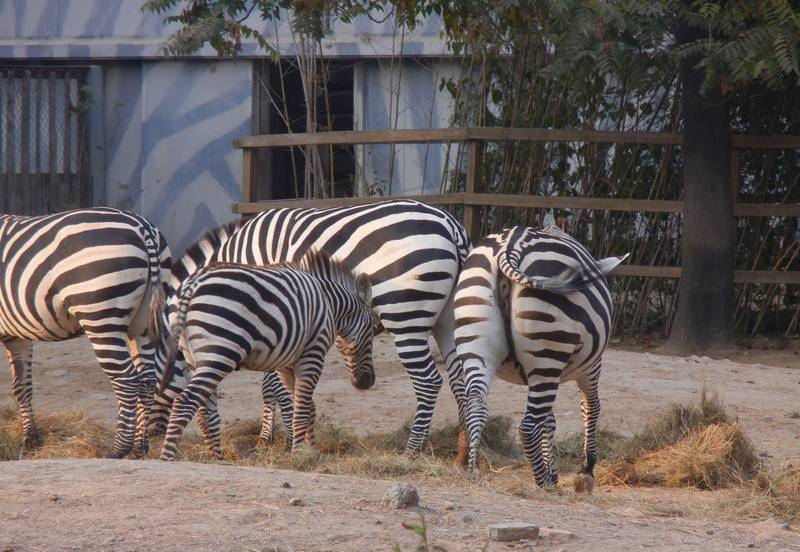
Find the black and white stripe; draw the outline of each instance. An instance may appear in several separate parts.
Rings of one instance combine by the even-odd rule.
[[[35,217],[0,215],[0,340],[7,350],[12,374],[12,386],[23,423],[24,445],[29,447],[39,440],[33,418],[31,366],[33,341],[60,341],[85,333],[90,341],[101,367],[110,379],[119,404],[118,421],[111,457],[122,457],[133,451],[138,457],[147,451],[144,428],[154,389],[153,351],[146,337],[148,297],[171,267],[169,248],[158,230],[144,218],[134,213],[108,208],[93,208]]]
[[[277,371],[285,388],[293,393],[294,413],[292,420],[293,449],[305,442],[312,442],[315,411],[312,394],[322,372],[325,355],[334,342],[345,359],[354,387],[367,390],[375,381],[372,359],[373,328],[376,321],[371,309],[371,285],[368,276],[360,273],[357,277],[323,252],[309,252],[297,266],[286,264],[263,267],[215,263],[198,271],[184,282],[177,294],[177,309],[163,306],[171,326],[159,328],[159,350],[166,349],[164,383],[171,381],[173,367],[179,345],[192,369],[188,385],[174,400],[161,456],[162,460],[174,460],[178,441],[184,428],[200,408],[206,408],[205,418],[200,425],[214,454],[220,459],[219,420],[213,400],[219,381],[238,368]]]
[[[322,250],[356,271],[370,276],[374,292],[373,308],[385,329],[393,335],[400,359],[411,378],[416,397],[417,407],[407,448],[410,453],[420,451],[429,430],[435,404],[442,381],[430,350],[429,337],[436,339],[444,360],[451,389],[459,406],[460,417],[463,421],[463,382],[454,352],[452,296],[457,277],[470,248],[470,243],[460,223],[447,212],[415,201],[397,200],[366,205],[324,209],[280,208],[262,212],[242,225],[221,230],[224,235],[207,237],[208,246],[195,248],[193,264],[200,266],[212,259],[201,259],[206,254],[218,261],[259,265],[298,260],[310,249]],[[176,370],[177,382],[167,382],[166,393],[157,396],[157,402],[166,405],[185,383]],[[153,421],[155,428],[165,420],[163,407]],[[183,271],[191,274],[191,267]]]
[[[527,409],[519,428],[522,448],[531,465],[538,485],[545,486],[555,483],[558,477],[553,460],[552,440],[555,429],[555,418],[552,409],[560,382],[575,380],[581,392],[584,423],[584,458],[582,474],[591,479],[596,458],[596,433],[600,407],[598,391],[602,355],[608,341],[612,312],[612,302],[605,275],[624,259],[615,257],[596,261],[580,243],[556,227],[541,229],[515,227],[487,237],[470,253],[460,277],[455,297],[456,339],[459,360],[463,363],[468,406],[467,423],[470,436],[470,467],[475,470],[480,437],[488,415],[486,399],[495,376],[528,387]]]

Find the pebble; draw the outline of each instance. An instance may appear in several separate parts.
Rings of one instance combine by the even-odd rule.
[[[444,509],[450,511],[455,510],[457,506],[454,502],[448,502],[444,504]]]
[[[52,502],[58,502],[61,498],[59,495],[55,494],[51,494],[48,499]]]
[[[292,487],[290,483],[287,481],[286,481],[281,484],[282,489],[283,488],[290,488]]]
[[[419,505],[419,495],[417,489],[413,484],[399,483],[389,488],[385,494],[383,500],[383,505],[396,509],[406,509],[411,507],[415,507]]]
[[[292,506],[303,506],[304,502],[301,498],[297,497],[294,497],[289,500],[289,505]]]
[[[465,523],[472,523],[475,521],[474,516],[473,516],[469,514],[466,514],[462,516],[462,521]]]
[[[506,523],[490,525],[488,528],[489,539],[496,542],[507,542],[523,540],[532,540],[537,539],[540,531],[538,526],[527,523],[520,523]]]

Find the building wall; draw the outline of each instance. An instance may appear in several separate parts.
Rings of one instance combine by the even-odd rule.
[[[180,253],[205,230],[232,219],[231,204],[240,199],[241,153],[232,148],[232,140],[251,132],[252,94],[252,69],[249,57],[264,54],[249,44],[237,60],[220,60],[209,47],[188,58],[165,59],[160,49],[164,41],[178,26],[163,24],[163,16],[140,13],[141,2],[112,0],[0,0],[0,59],[41,63],[66,60],[77,65],[92,65],[92,157],[95,203],[133,209],[147,216],[164,231],[175,253]],[[348,24],[336,24],[331,39],[324,42],[325,55],[350,58],[356,65],[356,129],[448,127],[451,109],[447,94],[439,91],[440,79],[457,71],[457,63],[440,58],[445,51],[439,33],[441,25],[435,18],[426,21],[413,33],[401,35],[391,19],[380,24],[363,16]],[[448,157],[447,145],[403,145],[397,146],[390,178],[389,146],[359,147],[361,192],[379,189],[385,194],[438,193]],[[261,29],[286,57],[294,55],[294,46],[286,24],[276,31],[253,15],[248,23]]]
[[[408,59],[394,62],[375,60],[357,63],[355,83],[356,91],[355,128],[365,130],[395,128],[402,129],[449,127],[453,108],[452,98],[446,90],[439,91],[440,80],[458,75],[459,67],[458,61],[444,59],[434,60]],[[369,192],[377,188],[385,195],[439,193],[444,185],[445,168],[452,170],[456,167],[457,145],[435,144],[400,144],[393,146],[381,144],[357,147],[358,167],[363,167],[362,188]],[[394,154],[390,175],[390,163],[393,148]]]
[[[95,197],[98,203],[133,209],[144,214],[162,229],[176,253],[181,251],[206,230],[232,219],[231,204],[240,199],[241,153],[231,147],[232,139],[248,134],[250,128],[252,72],[249,61],[152,61],[116,63],[105,65],[103,95],[106,175],[101,197]]]
[[[162,56],[160,49],[164,40],[178,28],[178,24],[164,24],[162,15],[139,12],[143,1],[127,0],[2,0],[0,4],[0,58],[157,58]],[[425,20],[412,32],[405,32],[400,50],[399,33],[391,17],[380,23],[360,15],[351,23],[334,22],[332,37],[323,43],[323,54],[333,56],[390,56],[399,54],[413,56],[433,56],[446,55],[447,51],[440,36],[441,24],[436,16]],[[262,21],[256,10],[245,23],[258,30],[274,44],[282,55],[295,55],[295,48],[287,18],[276,30],[273,24]],[[244,43],[241,56],[263,56],[255,43]],[[192,57],[217,57],[213,48],[205,46]]]

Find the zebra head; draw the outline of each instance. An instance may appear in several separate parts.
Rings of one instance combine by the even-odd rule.
[[[371,388],[376,380],[375,376],[372,352],[374,336],[379,323],[371,307],[371,283],[368,275],[362,274],[355,279],[355,288],[357,300],[353,301],[347,313],[337,321],[336,347],[343,357],[350,374],[352,384],[355,388],[363,390]]]
[[[372,285],[369,275],[362,273],[357,275],[342,263],[333,259],[325,250],[308,250],[299,263],[300,268],[316,276],[319,280],[333,310],[336,334],[336,345],[350,373],[351,383],[355,388],[365,390],[371,388],[375,382],[375,377],[372,353],[372,341],[379,325],[377,318],[372,309]]]

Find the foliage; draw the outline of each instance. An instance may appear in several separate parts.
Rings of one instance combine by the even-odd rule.
[[[142,11],[149,11],[166,16],[165,22],[178,23],[182,26],[169,38],[164,47],[168,55],[191,54],[208,42],[220,56],[232,56],[241,52],[243,40],[254,41],[277,61],[278,51],[252,22],[251,15],[256,14],[263,23],[277,23],[286,18],[291,19],[293,31],[319,41],[329,32],[331,19],[335,18],[346,23],[352,21],[357,15],[383,12],[383,3],[376,0],[344,0],[336,2],[324,0],[148,0],[143,4]]]

